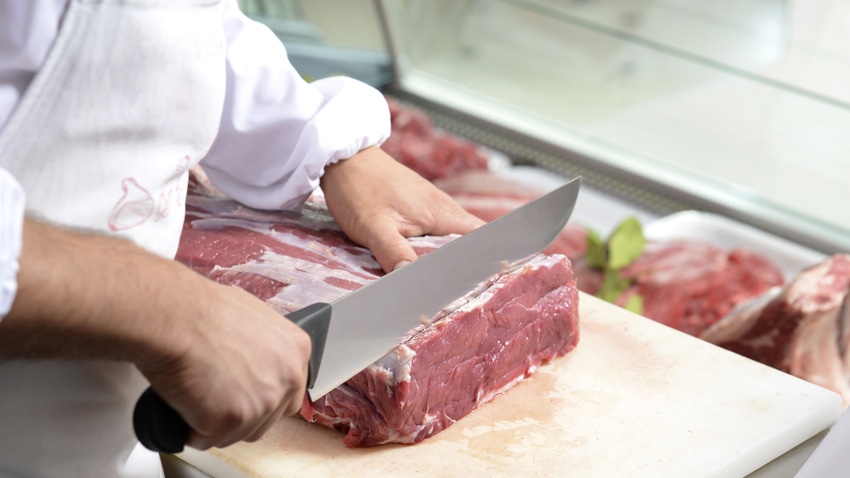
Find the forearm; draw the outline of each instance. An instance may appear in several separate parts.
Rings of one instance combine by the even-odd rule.
[[[0,323],[0,358],[24,357],[31,358],[97,358],[143,362],[157,359],[179,348],[178,324],[168,324],[169,317],[161,311],[179,306],[182,301],[178,295],[186,286],[183,281],[192,282],[195,274],[176,262],[157,257],[122,239],[66,230],[26,218],[18,279],[18,291],[10,312]],[[166,294],[146,294],[154,283]]]
[[[70,231],[28,219],[25,223],[17,295],[10,312],[0,323],[0,359],[21,358],[107,359],[133,362],[162,397],[185,419],[192,429],[187,444],[195,447],[226,446],[239,440],[257,440],[281,415],[297,413],[304,391],[310,347],[309,336],[257,298],[240,289],[215,283],[174,261],[160,258],[122,239]]]
[[[227,91],[217,138],[201,163],[213,184],[226,195],[252,208],[298,211],[316,187],[324,167],[329,163],[352,156],[361,149],[382,143],[391,132],[389,111],[385,98],[378,90],[352,78],[333,76],[308,83],[302,79],[294,67],[286,60],[286,48],[268,27],[241,14],[235,0],[225,2],[224,26],[227,48],[227,58],[225,68]]]

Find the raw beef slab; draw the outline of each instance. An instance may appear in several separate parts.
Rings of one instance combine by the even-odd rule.
[[[343,441],[349,447],[371,446],[386,443],[417,443],[440,431],[518,383],[544,363],[575,348],[578,340],[578,295],[569,260],[563,255],[542,255],[508,268],[413,331],[397,349],[313,404],[305,397],[301,415],[307,420],[347,433]],[[219,282],[242,287],[284,314],[318,301],[330,302],[384,274],[369,251],[350,242],[329,216],[320,197],[314,196],[301,214],[275,213],[252,210],[225,199],[194,194],[187,197],[187,214],[177,259],[199,272]],[[455,237],[425,237],[410,239],[420,256],[446,243]]]
[[[686,333],[696,336],[726,315],[737,305],[762,294],[774,287],[785,283],[781,269],[770,259],[754,252],[742,249],[727,250],[706,242],[676,240],[661,242],[649,242],[640,258],[619,272],[622,278],[632,280],[633,284],[617,300],[617,305],[623,305],[631,294],[639,294],[643,299],[644,307],[642,315]],[[601,272],[590,267],[582,258],[574,262],[579,288],[586,293],[597,294],[603,280]]]
[[[438,129],[424,113],[416,108],[404,105],[392,97],[387,97],[391,120],[391,136],[380,146],[384,151],[428,180],[450,177],[467,170],[484,170],[488,168],[489,159],[480,146],[474,143]]]
[[[842,395],[845,407],[850,404],[850,308],[850,255],[837,254],[814,266],[803,271],[783,288],[743,304],[700,335],[702,339],[836,392]]]

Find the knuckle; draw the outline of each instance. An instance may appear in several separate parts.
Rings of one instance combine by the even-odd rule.
[[[254,416],[254,418],[264,417],[275,411],[279,407],[280,401],[280,395],[277,393],[264,393],[258,399]]]
[[[245,407],[233,407],[221,416],[216,430],[220,434],[225,434],[230,431],[235,430],[241,427],[250,420],[250,415]]]

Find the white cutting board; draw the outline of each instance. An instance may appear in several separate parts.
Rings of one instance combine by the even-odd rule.
[[[260,441],[203,452],[190,449],[178,456],[214,477],[365,476],[470,476],[649,477],[743,477],[834,423],[842,412],[839,395],[744,358],[582,293],[580,297],[581,339],[575,351],[539,369],[535,375],[441,433],[416,446],[388,445],[367,449],[347,449],[342,443],[342,435],[296,418],[285,418]]]

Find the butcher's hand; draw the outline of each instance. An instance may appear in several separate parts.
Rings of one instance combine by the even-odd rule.
[[[117,360],[134,363],[149,380],[154,390],[185,419],[191,430],[186,443],[195,448],[223,447],[238,441],[258,439],[280,416],[297,413],[305,392],[311,338],[306,333],[258,299],[240,289],[215,283],[177,262],[157,257],[122,239],[72,231],[27,219],[25,225],[16,299],[9,314],[0,321],[0,358],[41,358]]]
[[[307,380],[310,351],[310,338],[303,330],[248,293],[235,287],[219,285],[198,276],[197,290],[205,290],[199,301],[186,308],[183,313],[197,316],[193,323],[180,323],[184,333],[182,351],[161,360],[136,364],[151,383],[153,389],[182,416],[191,429],[185,444],[194,448],[224,447],[240,441],[256,441],[282,416],[296,414],[301,406]]]
[[[347,160],[340,161],[327,167],[321,181],[329,210],[344,232],[354,241],[370,249],[383,269],[388,272],[416,259],[417,255],[406,238],[421,235],[431,235],[464,234],[482,225],[484,221],[468,213],[449,196],[412,170],[398,162],[378,147],[371,147],[361,151]]]

